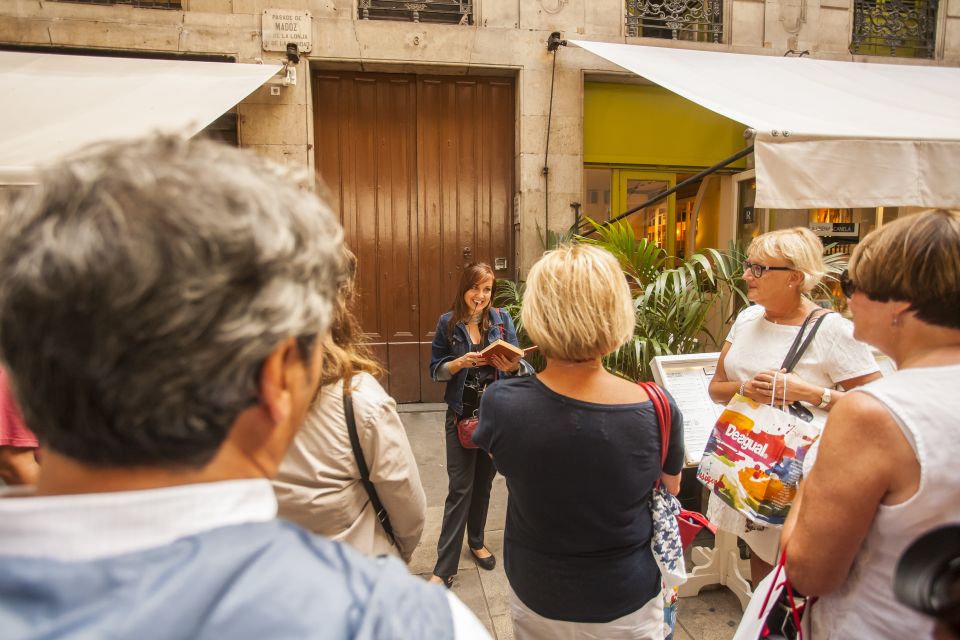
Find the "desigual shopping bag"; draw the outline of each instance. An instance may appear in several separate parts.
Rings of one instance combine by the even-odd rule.
[[[803,460],[809,449],[820,437],[820,428],[793,415],[783,408],[758,403],[737,393],[732,399],[716,422],[698,469],[697,478],[728,505],[758,524],[779,526],[783,524],[795,495],[802,472]],[[774,387],[778,384],[775,376]]]

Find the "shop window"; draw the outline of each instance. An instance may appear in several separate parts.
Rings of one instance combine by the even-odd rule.
[[[397,0],[359,0],[358,7],[358,17],[364,20],[368,19],[431,23],[473,25],[473,0],[451,0],[427,2],[413,2]]]
[[[627,35],[633,37],[647,37],[686,41],[723,43],[723,0],[626,0],[626,23]]]
[[[938,5],[938,0],[854,0],[854,17],[850,48],[851,53],[871,55],[919,58],[934,58],[934,52]]]
[[[613,181],[612,177],[613,169],[604,167],[598,168],[586,167],[584,171],[584,192],[582,200],[581,215],[599,222],[606,221],[611,217],[612,189]]]

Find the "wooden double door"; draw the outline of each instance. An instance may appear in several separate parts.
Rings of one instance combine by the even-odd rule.
[[[318,171],[330,189],[344,228],[347,242],[358,258],[358,317],[387,373],[383,383],[397,402],[432,402],[442,400],[443,385],[432,382],[429,376],[430,347],[439,315],[450,308],[463,265],[480,260],[495,266],[497,278],[513,278],[515,270],[513,246],[514,160],[514,82],[507,78],[445,77],[385,74],[315,72],[314,76],[315,150]]]

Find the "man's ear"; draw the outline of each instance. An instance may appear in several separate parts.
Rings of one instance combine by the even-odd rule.
[[[259,382],[260,400],[264,409],[269,415],[274,424],[281,424],[289,419],[292,409],[292,400],[287,373],[287,367],[291,358],[299,359],[295,339],[289,338],[282,342],[268,355],[261,369]]]

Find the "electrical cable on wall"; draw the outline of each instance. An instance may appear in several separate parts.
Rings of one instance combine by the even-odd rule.
[[[556,53],[559,46],[566,45],[566,41],[562,40],[559,32],[553,32],[548,39],[547,44],[547,50],[553,54],[549,103],[548,108],[548,116],[546,126],[546,135],[544,161],[542,172],[544,179],[545,216],[544,247],[549,248],[549,235],[550,231],[549,218],[549,168],[548,164],[554,90],[556,67]]]

